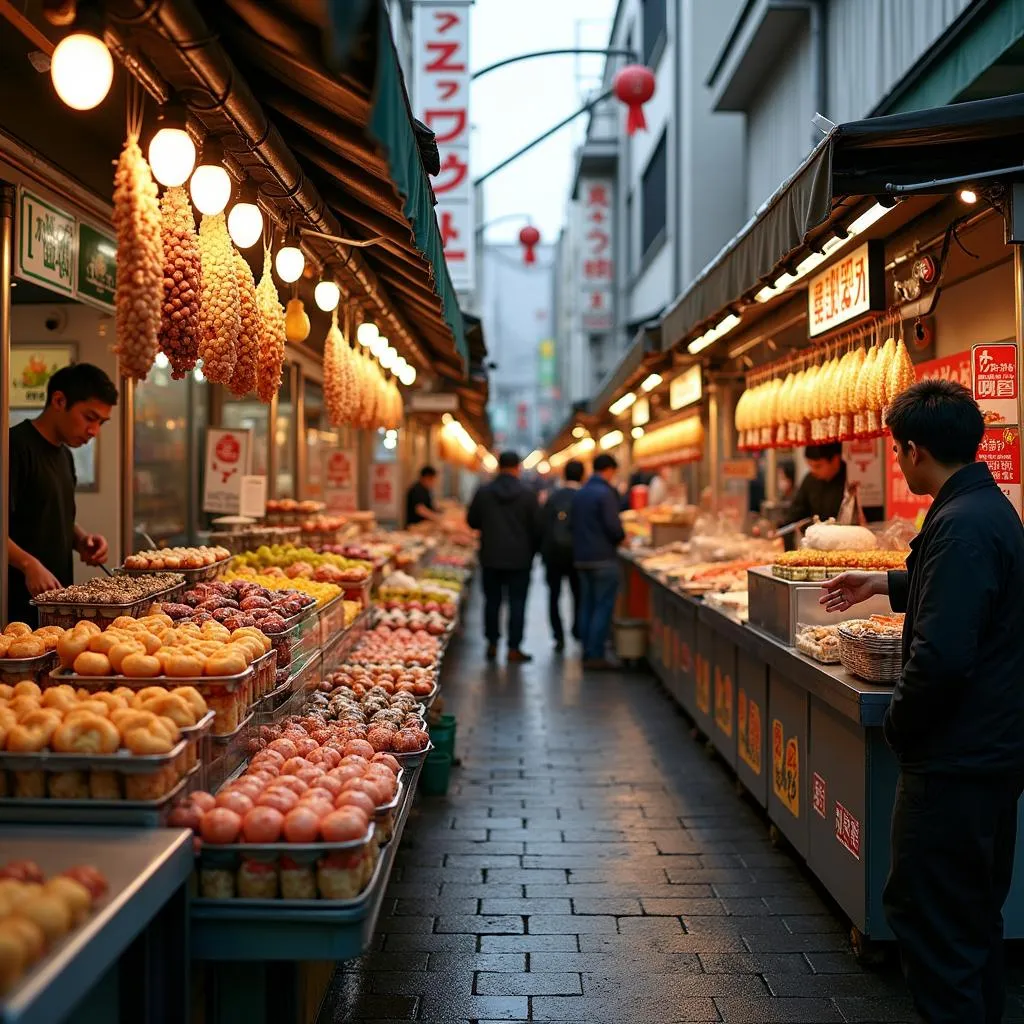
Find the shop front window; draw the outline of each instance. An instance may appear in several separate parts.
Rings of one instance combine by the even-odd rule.
[[[293,419],[293,403],[291,367],[286,366],[278,396],[277,419],[275,427],[274,442],[276,449],[276,469],[275,495],[279,498],[296,497],[295,436],[295,425]]]
[[[327,418],[322,387],[307,379],[304,383],[304,422],[305,458],[303,488],[303,497],[315,500],[323,500],[325,491],[324,468],[327,453],[343,445],[348,432],[331,426]]]
[[[225,388],[222,412],[222,426],[230,429],[251,431],[251,449],[252,454],[251,473],[257,475],[266,475],[268,471],[268,445],[269,407],[252,395],[241,398],[233,397]]]

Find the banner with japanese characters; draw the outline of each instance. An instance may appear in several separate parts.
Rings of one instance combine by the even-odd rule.
[[[814,337],[828,332],[845,323],[869,312],[885,309],[884,251],[879,242],[869,241],[844,255],[825,270],[809,279],[807,295],[808,305],[808,336]]]
[[[469,2],[431,2],[420,0],[415,4],[414,41],[413,99],[417,117],[435,133],[440,157],[440,173],[431,180],[437,201],[436,213],[444,247],[444,253],[452,282],[457,291],[471,291],[474,283],[475,237],[472,176],[470,172],[470,122]]]
[[[582,329],[589,332],[609,331],[614,328],[613,293],[614,276],[613,185],[611,178],[581,178],[579,186],[578,200],[581,218],[577,276]]]
[[[974,397],[982,411],[987,426],[1016,425],[1019,419],[1018,406],[1018,360],[1016,343],[1011,342],[991,344],[977,344],[972,347],[972,389]]]

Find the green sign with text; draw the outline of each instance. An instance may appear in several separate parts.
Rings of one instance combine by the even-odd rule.
[[[70,296],[74,294],[77,239],[76,218],[63,211],[22,188],[19,199],[18,238],[18,275],[53,291]]]
[[[116,241],[85,224],[79,222],[79,236],[76,291],[79,298],[112,310],[115,303],[116,275]]]

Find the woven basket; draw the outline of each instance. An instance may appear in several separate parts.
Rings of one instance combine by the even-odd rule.
[[[840,657],[843,667],[852,674],[869,682],[891,684],[897,682],[900,677],[903,665],[901,637],[857,636],[841,625],[838,629],[840,644]]]

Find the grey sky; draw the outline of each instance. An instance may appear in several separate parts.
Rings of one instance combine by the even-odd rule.
[[[471,153],[474,177],[484,173],[507,156],[577,109],[586,98],[586,85],[598,85],[604,57],[557,56],[536,59],[494,71],[473,84],[471,115],[474,127]],[[606,47],[615,0],[476,0],[471,19],[471,62],[474,70],[511,56],[532,51],[579,46]],[[554,241],[564,220],[568,187],[572,171],[574,148],[583,137],[587,114],[485,183],[482,216],[485,223],[503,215],[529,213],[545,241]],[[515,241],[525,220],[509,220],[487,230],[488,241]]]

